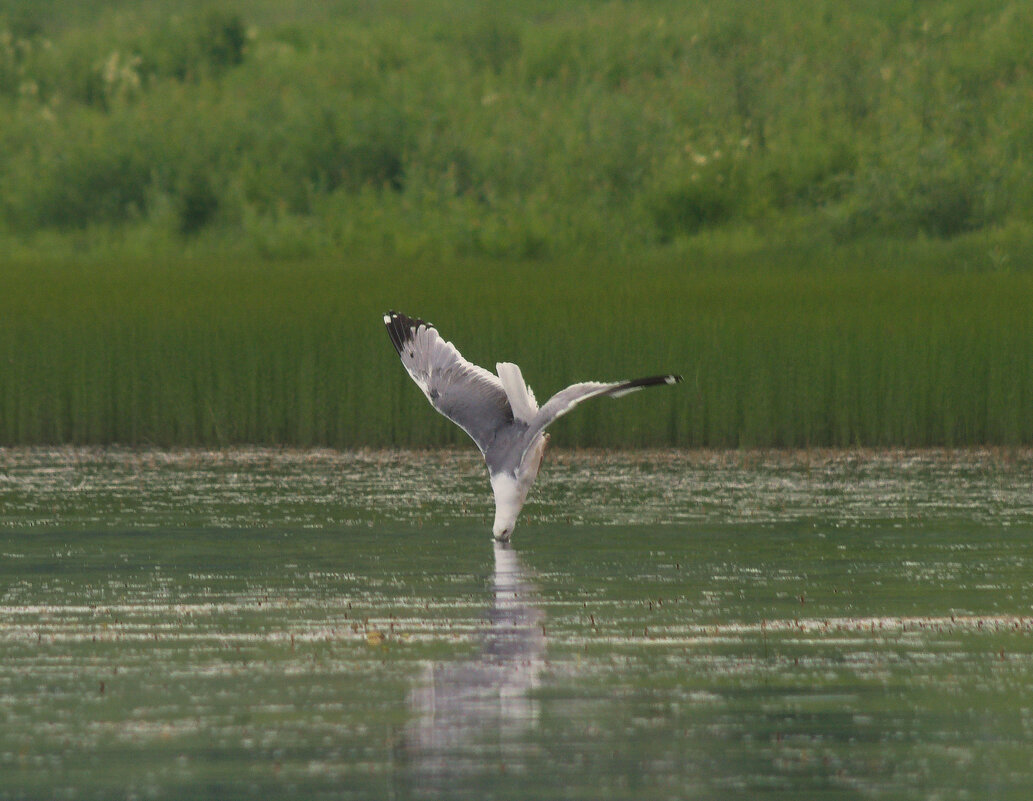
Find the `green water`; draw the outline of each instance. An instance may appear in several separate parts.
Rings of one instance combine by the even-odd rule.
[[[1033,500],[1030,455],[972,452],[819,454],[556,453],[546,466],[509,550],[496,550],[489,539],[491,500],[475,454],[9,450],[0,452],[0,799],[70,798],[565,798],[574,799],[690,798],[1027,799],[1033,787]]]

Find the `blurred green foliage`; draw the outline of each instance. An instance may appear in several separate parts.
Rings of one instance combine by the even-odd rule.
[[[1016,0],[900,4],[888,0],[771,2],[654,0],[650,2],[496,3],[451,2],[137,3],[93,0],[58,10],[51,1],[9,0],[0,14],[0,238],[24,243],[43,232],[67,232],[99,242],[131,228],[173,247],[177,237],[205,237],[269,255],[339,252],[537,257],[601,249],[627,251],[681,241],[726,225],[776,231],[787,225],[835,240],[877,236],[949,238],[965,232],[1027,221],[1033,212],[1033,115],[1028,114],[1033,82],[1033,8]]]
[[[542,397],[571,380],[677,370],[687,377],[682,387],[587,407],[557,424],[566,444],[731,446],[1033,444],[1033,224],[1032,9],[1013,0],[746,2],[474,2],[470,0],[255,0],[249,3],[151,0],[7,0],[0,19],[0,443],[65,442],[428,445],[461,441],[463,434],[427,408],[400,367],[378,323],[387,307],[431,318],[478,364],[515,359]]]

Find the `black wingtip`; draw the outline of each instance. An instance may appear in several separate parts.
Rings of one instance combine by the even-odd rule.
[[[612,388],[605,393],[611,397],[618,398],[646,387],[662,385],[673,385],[682,381],[682,376],[670,374],[640,378],[622,383]]]
[[[383,316],[383,321],[386,327],[393,346],[399,354],[401,354],[403,342],[402,331],[402,326],[399,314],[393,310],[391,310]]]
[[[431,329],[433,325],[419,318],[415,319],[390,309],[383,317],[383,321],[387,329],[393,345],[401,356],[405,344],[414,336],[417,329],[421,326]]]
[[[682,382],[682,375],[667,374],[642,378],[627,382],[626,384],[622,385],[621,389],[631,389],[666,384],[670,385]]]

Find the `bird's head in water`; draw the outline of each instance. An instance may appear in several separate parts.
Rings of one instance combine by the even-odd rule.
[[[495,540],[502,542],[508,542],[511,538],[520,509],[519,506],[514,509],[511,505],[503,503],[501,504],[497,503],[496,508],[496,513],[493,528],[493,535]]]
[[[518,517],[526,497],[526,490],[522,491],[520,486],[514,477],[506,475],[496,475],[490,477],[494,493],[496,508],[493,529],[493,535],[496,540],[502,542],[508,542],[512,536]]]

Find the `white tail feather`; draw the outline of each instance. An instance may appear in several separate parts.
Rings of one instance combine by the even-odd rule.
[[[538,411],[538,405],[532,390],[524,381],[520,368],[515,363],[497,363],[496,368],[515,418],[530,423]]]

